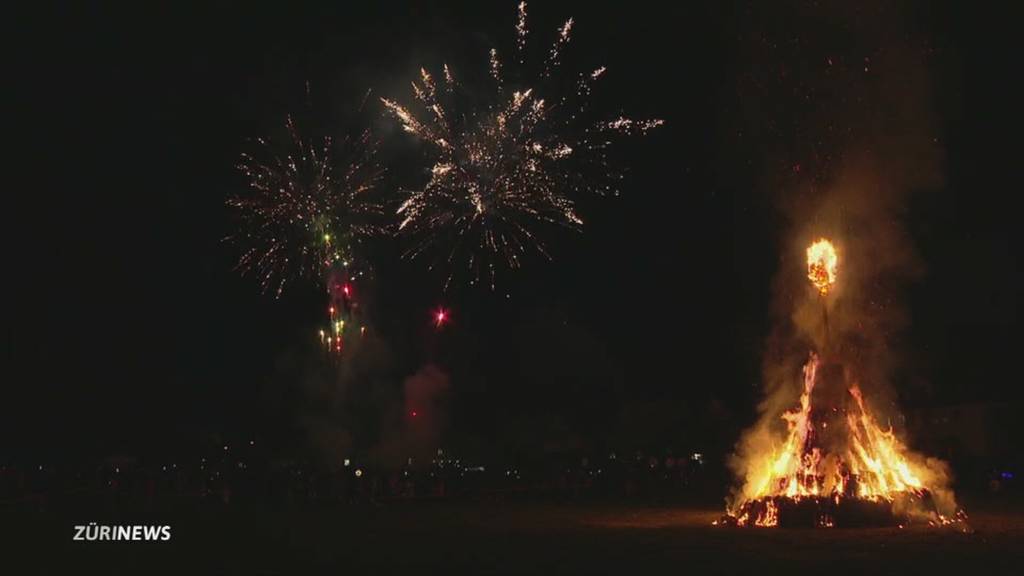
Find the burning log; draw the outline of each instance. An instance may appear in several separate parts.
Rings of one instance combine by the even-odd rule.
[[[773,497],[746,502],[737,517],[726,517],[725,523],[740,526],[749,526],[795,528],[811,528],[834,527],[842,528],[863,527],[893,527],[905,524],[910,520],[893,512],[893,508],[888,501],[876,501],[853,498],[815,497],[796,499],[784,497]]]
[[[906,491],[894,495],[892,499],[869,499],[841,496],[793,498],[778,496],[746,501],[735,515],[726,514],[715,525],[796,528],[834,528],[901,527],[926,519],[930,525],[964,524],[967,516],[961,511],[949,519],[939,513],[929,490],[925,489],[917,491]]]

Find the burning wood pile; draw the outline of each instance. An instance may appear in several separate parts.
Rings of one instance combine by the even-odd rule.
[[[780,415],[786,426],[785,436],[769,438],[771,447],[746,457],[744,481],[721,523],[738,526],[795,527],[903,526],[914,521],[939,525],[959,523],[965,520],[945,486],[947,482],[944,463],[912,453],[891,430],[879,425],[864,398],[854,369],[840,351],[829,349],[827,306],[825,301],[836,282],[839,257],[830,241],[822,239],[807,248],[808,277],[822,299],[823,351],[811,352],[804,366],[799,404]]]

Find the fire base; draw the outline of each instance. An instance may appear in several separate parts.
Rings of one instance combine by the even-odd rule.
[[[932,499],[928,491],[901,493],[894,501],[828,497],[803,497],[798,499],[786,497],[771,497],[749,501],[743,504],[735,516],[727,515],[718,524],[741,526],[803,528],[836,527],[840,528],[893,527],[902,526],[910,522],[912,514],[922,513],[926,516],[936,515]]]

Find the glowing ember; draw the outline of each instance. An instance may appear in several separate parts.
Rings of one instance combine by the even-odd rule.
[[[827,239],[820,239],[807,248],[808,277],[822,295],[826,295],[835,283],[838,257],[834,246]]]

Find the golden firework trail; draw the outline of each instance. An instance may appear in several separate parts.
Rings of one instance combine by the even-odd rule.
[[[549,255],[538,234],[545,225],[579,230],[583,224],[574,200],[580,191],[615,192],[614,181],[621,178],[608,161],[607,152],[615,135],[640,135],[664,123],[658,119],[640,120],[621,117],[586,122],[587,102],[595,83],[606,74],[604,66],[578,76],[571,91],[560,90],[550,78],[560,65],[566,47],[571,42],[572,18],[559,28],[538,77],[529,82],[517,77],[516,89],[508,89],[503,62],[497,49],[490,50],[488,65],[493,88],[485,103],[467,101],[448,64],[444,64],[439,84],[428,70],[421,68],[418,79],[411,82],[414,103],[411,107],[387,98],[380,99],[387,111],[398,121],[404,131],[426,143],[432,158],[427,182],[419,189],[407,191],[408,197],[398,206],[399,231],[416,238],[407,255],[414,258],[432,249],[437,249],[448,272],[445,287],[460,269],[468,271],[471,283],[488,282],[493,290],[498,268],[518,269],[528,251]],[[514,35],[518,63],[524,63],[528,35],[526,2],[519,3]]]

